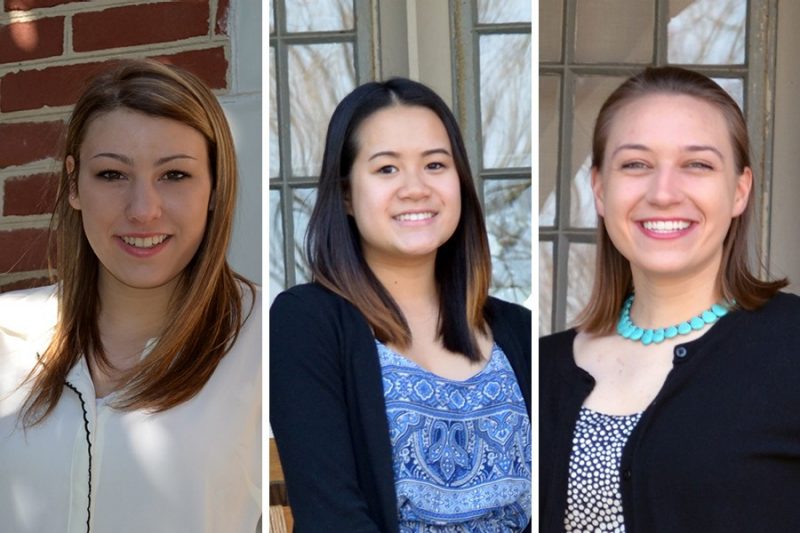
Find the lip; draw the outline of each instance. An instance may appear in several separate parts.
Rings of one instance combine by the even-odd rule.
[[[429,210],[421,210],[405,211],[392,216],[392,219],[397,223],[403,226],[421,226],[429,224],[433,222],[439,214],[437,211],[428,209]]]
[[[120,248],[129,255],[139,258],[148,258],[156,255],[169,245],[172,235],[164,233],[127,233],[115,235],[114,238]],[[153,245],[149,247],[139,247],[129,243],[124,239],[156,239],[164,236],[164,240],[158,244]]]
[[[655,239],[667,240],[680,238],[691,232],[696,226],[696,221],[680,217],[670,218],[665,218],[649,218],[636,221],[638,227],[646,236]]]

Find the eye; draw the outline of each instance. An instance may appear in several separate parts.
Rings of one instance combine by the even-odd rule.
[[[170,170],[165,173],[162,178],[166,181],[180,181],[184,179],[191,177],[189,174],[179,170]]]
[[[447,168],[445,167],[447,166],[443,163],[439,162],[431,162],[426,165],[426,168],[430,170],[439,170]]]
[[[382,174],[392,174],[396,172],[397,172],[397,167],[396,167],[392,165],[384,165],[377,170],[377,173]]]
[[[621,169],[636,170],[643,170],[649,168],[645,162],[641,161],[629,161],[621,164]]]
[[[118,171],[112,170],[103,170],[97,173],[96,176],[101,179],[108,181],[115,181],[123,179],[124,175]]]
[[[698,169],[703,170],[714,170],[714,168],[711,164],[701,161],[691,161],[693,162],[689,162],[687,166],[690,168]]]

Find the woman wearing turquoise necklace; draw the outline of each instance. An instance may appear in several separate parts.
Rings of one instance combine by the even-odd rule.
[[[592,296],[573,329],[540,339],[540,531],[715,532],[800,531],[800,297],[779,292],[787,280],[763,281],[750,271],[749,222],[752,218],[754,181],[750,162],[746,124],[738,105],[711,79],[683,68],[650,68],[626,81],[605,102],[596,121],[592,149],[592,186],[599,220],[596,274]]]

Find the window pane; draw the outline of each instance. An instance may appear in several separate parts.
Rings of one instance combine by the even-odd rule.
[[[651,63],[653,58],[653,36],[655,28],[655,0],[577,0],[575,56],[577,61],[583,63],[625,62],[630,63]],[[613,24],[601,22],[613,20]]]
[[[744,109],[744,81],[740,78],[713,78],[713,80],[723,88],[736,102],[743,111]]]
[[[579,312],[583,310],[590,297],[593,283],[595,266],[595,252],[596,248],[595,244],[579,243],[570,243],[568,257],[568,277],[566,319],[566,323],[568,327],[572,325]]]
[[[275,2],[270,0],[268,9],[269,15],[269,31],[271,35],[275,30],[274,17]]]
[[[269,177],[275,177],[280,175],[279,140],[278,112],[277,107],[277,90],[276,67],[276,51],[274,47],[270,47],[270,62],[269,66],[270,84],[269,105],[270,105],[269,128]]]
[[[297,45],[288,47],[290,98],[292,164],[293,176],[315,176],[320,168],[324,144],[324,139],[328,121],[336,105],[355,85],[355,72],[353,58],[353,46],[349,43],[337,43],[333,44]]]
[[[285,266],[283,248],[283,224],[281,216],[280,199],[281,195],[279,190],[269,190],[270,209],[269,228],[270,241],[269,258],[269,296],[270,302],[284,289],[285,281]]]
[[[478,17],[479,23],[529,22],[531,22],[531,4],[530,0],[478,0]]]
[[[285,0],[287,32],[328,31],[345,30],[352,29],[354,17],[352,0]]]
[[[668,62],[680,64],[744,64],[745,58],[747,0],[717,0],[713,1],[703,0],[669,0],[670,18],[668,25]]]
[[[540,103],[539,124],[539,226],[551,226],[555,224],[556,208],[556,185],[559,153],[558,148],[558,138],[560,122],[560,78],[556,76],[541,76],[539,84],[539,99]]]
[[[589,76],[576,78],[575,95],[575,104],[573,121],[571,165],[571,181],[570,222],[572,227],[594,227],[596,223],[596,215],[594,207],[590,176],[591,160],[591,139],[597,114],[605,99],[626,79],[621,77]]]
[[[504,299],[519,303],[524,302],[531,293],[531,180],[501,180],[485,180],[484,185],[484,197],[487,229],[492,259],[492,294]]]
[[[541,336],[552,333],[552,319],[553,283],[553,242],[540,242],[539,242],[539,334]]]
[[[561,59],[562,46],[563,14],[563,0],[540,0],[539,3],[539,51],[540,61],[545,62],[555,62]]]
[[[531,83],[531,36],[525,34],[481,35],[479,47],[480,51],[481,119],[483,138],[483,168],[492,168],[529,167],[531,163],[531,129],[530,125],[531,107],[530,87]]]
[[[298,284],[310,281],[311,277],[306,258],[304,249],[305,235],[316,198],[317,189],[313,188],[307,188],[303,189],[293,189],[293,213],[294,235],[294,248],[296,275],[296,283]]]

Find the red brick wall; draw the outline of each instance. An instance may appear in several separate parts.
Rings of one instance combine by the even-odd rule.
[[[225,93],[230,83],[228,22],[229,0],[157,0],[89,2],[85,0],[0,0],[2,7],[0,14],[0,292],[47,283],[47,231],[54,198],[62,139],[66,120],[87,79],[116,59],[149,57],[181,66],[197,74],[219,93]]]

